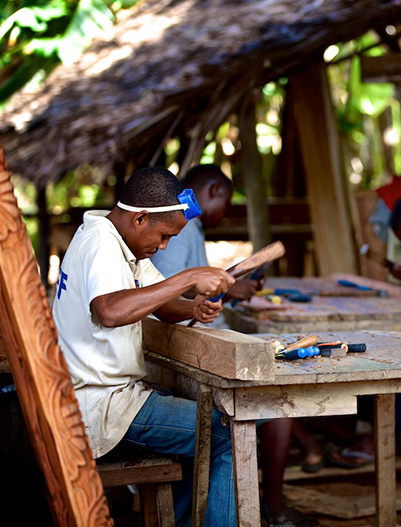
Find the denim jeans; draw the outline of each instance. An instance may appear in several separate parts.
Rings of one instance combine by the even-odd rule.
[[[196,412],[196,402],[164,394],[159,391],[155,391],[151,394],[142,408],[133,421],[124,439],[124,443],[128,442],[136,446],[145,447],[155,452],[182,456],[183,480],[173,484],[174,503],[177,527],[191,527],[191,508],[194,448],[195,444]],[[208,505],[204,523],[204,527],[235,527],[236,523],[235,501],[230,429],[228,425],[224,426],[221,420],[223,414],[214,409],[212,419],[211,460]]]

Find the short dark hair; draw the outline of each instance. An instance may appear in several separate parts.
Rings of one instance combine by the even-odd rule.
[[[233,183],[222,171],[216,164],[200,164],[189,169],[182,181],[183,185],[187,188],[198,188],[206,184],[221,183],[227,192],[232,193],[233,189]]]
[[[147,167],[134,172],[127,181],[125,185],[119,200],[122,203],[136,207],[153,207],[174,205],[180,203],[176,196],[181,193],[184,188],[178,178],[168,170],[162,167]],[[177,213],[184,213],[181,211],[173,211],[169,212],[151,213],[149,218],[153,221],[172,221]]]
[[[395,203],[390,215],[390,217],[389,224],[394,233],[396,233],[400,231],[401,225],[401,199],[398,199]]]

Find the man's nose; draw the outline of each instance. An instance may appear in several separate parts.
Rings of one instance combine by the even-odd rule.
[[[158,247],[161,251],[162,250],[166,249],[168,242],[168,240],[164,240],[166,241],[161,241]]]

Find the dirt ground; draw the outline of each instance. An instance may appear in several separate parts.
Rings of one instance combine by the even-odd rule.
[[[375,527],[374,505],[375,501],[375,488],[374,473],[364,474],[354,477],[350,469],[350,476],[333,477],[327,480],[313,480],[298,482],[294,481],[287,485],[285,492],[289,505],[316,519],[321,527]],[[397,473],[397,496],[401,498],[401,474]],[[401,526],[401,510],[397,517],[397,523]],[[350,517],[339,517],[348,515]],[[355,517],[352,516],[355,510]],[[364,515],[364,510],[368,513]],[[333,514],[337,511],[338,515]],[[323,511],[327,511],[326,515]]]

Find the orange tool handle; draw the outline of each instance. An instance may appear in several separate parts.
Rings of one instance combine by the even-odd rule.
[[[314,346],[317,342],[317,336],[312,335],[304,338],[300,340],[285,347],[285,352],[290,351],[295,349],[304,348],[310,346]]]

